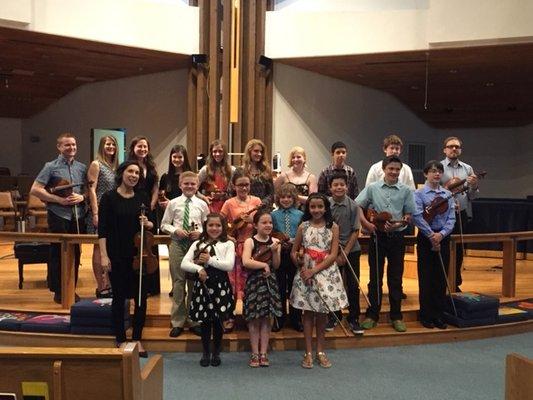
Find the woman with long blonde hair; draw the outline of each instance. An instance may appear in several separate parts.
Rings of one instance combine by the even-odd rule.
[[[109,135],[101,138],[95,160],[91,162],[87,174],[87,178],[89,182],[95,182],[89,186],[88,194],[89,192],[90,211],[87,215],[86,221],[87,227],[87,233],[96,234],[98,226],[98,215],[100,199],[104,193],[115,188],[115,174],[118,164],[118,144],[115,136]],[[94,275],[97,283],[96,294],[97,298],[108,297],[112,297],[111,288],[108,274],[104,270],[101,264],[99,244],[95,244],[93,250],[92,262]]]

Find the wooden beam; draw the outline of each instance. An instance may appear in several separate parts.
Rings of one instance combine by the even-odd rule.
[[[503,259],[502,282],[502,295],[506,297],[515,297],[516,281],[516,241],[514,240],[503,241]]]

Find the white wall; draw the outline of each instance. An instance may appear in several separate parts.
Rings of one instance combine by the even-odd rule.
[[[403,51],[426,49],[433,45],[462,41],[483,41],[496,42],[500,40],[533,40],[533,0],[447,0],[411,1],[381,0],[374,2],[363,0],[350,2],[341,0],[328,1],[322,0],[309,1],[303,0],[293,0],[284,5],[284,1],[276,8],[280,11],[268,12],[266,20],[266,55],[272,58],[352,54]]]
[[[33,0],[2,0],[2,7],[0,11],[0,25],[13,26],[22,25],[26,30],[117,44],[185,54],[198,53],[199,31],[199,20],[198,7],[190,7],[180,0],[167,1],[147,0]],[[3,1],[10,7],[4,7]]]
[[[56,138],[60,133],[69,131],[76,135],[78,140],[78,160],[88,164],[90,157],[90,136],[91,128],[127,128],[127,141],[137,135],[145,135],[150,139],[152,148],[160,172],[167,167],[169,150],[174,144],[184,143],[186,134],[187,114],[187,72],[183,70],[167,72],[84,85],[59,100],[39,114],[22,122],[22,153],[24,170],[32,174],[38,173],[44,163],[56,157]],[[39,136],[40,143],[30,143],[30,136]]]
[[[347,144],[349,154],[348,163],[354,167],[362,188],[370,165],[383,157],[381,146],[383,137],[392,133],[398,134],[405,143],[427,143],[426,159],[443,159],[442,142],[445,137],[452,135],[460,137],[464,141],[463,160],[478,170],[486,170],[488,174],[485,180],[481,182],[481,197],[494,197],[522,198],[533,193],[533,149],[530,144],[533,131],[533,125],[517,128],[439,130],[429,127],[395,98],[388,94],[307,71],[276,63],[274,81],[273,151],[280,151],[285,165],[289,149],[296,145],[303,146],[308,154],[308,163],[311,171],[317,174],[330,162],[330,145],[339,139]],[[402,158],[408,159],[405,153]]]
[[[0,147],[0,166],[9,167],[12,175],[17,175],[22,172],[21,165],[21,158],[22,154],[21,149],[22,138],[21,125],[21,119],[5,118],[0,118],[0,139],[2,143]]]

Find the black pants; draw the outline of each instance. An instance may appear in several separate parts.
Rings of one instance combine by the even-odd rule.
[[[126,300],[133,297],[135,305],[133,323],[133,327],[132,340],[139,341],[142,337],[142,331],[145,323],[147,298],[147,289],[145,283],[145,277],[143,277],[141,299],[140,304],[138,299],[139,283],[139,276],[133,272],[132,265],[133,261],[132,258],[119,258],[111,260],[112,269],[110,274],[110,278],[113,290],[112,309],[112,321],[117,343],[121,343],[126,341],[126,333],[124,325],[125,307]]]
[[[417,259],[419,289],[420,319],[426,321],[430,322],[436,319],[441,319],[446,306],[446,283],[449,261],[449,236],[443,239],[440,247],[440,252],[444,266],[444,272],[439,257],[439,253],[432,250],[432,244],[420,231],[417,237]]]
[[[278,321],[281,325],[285,323],[288,313],[290,321],[292,327],[295,327],[301,324],[301,319],[302,311],[294,308],[287,302],[288,297],[291,293],[294,279],[297,269],[290,256],[291,248],[282,248],[281,255],[281,261],[280,266],[276,272],[276,276],[278,283],[282,308],[282,316]]]
[[[61,243],[50,243],[50,252],[48,264],[48,286],[51,291],[56,293],[56,295],[61,296]],[[50,233],[69,233],[73,234],[77,233],[77,226],[75,217],[70,220],[62,218],[50,211],[48,211],[48,228]],[[80,262],[80,245],[74,245],[75,271],[75,282],[77,283],[78,277],[78,273]],[[85,218],[78,218],[80,233],[85,233]]]
[[[459,242],[456,249],[456,286],[459,287],[462,283],[462,275],[461,273],[463,261],[463,246]],[[456,213],[456,222],[452,234],[460,234],[462,228],[463,234],[467,232],[468,221],[468,217],[465,209],[460,212],[460,217]],[[466,245],[464,245],[464,249],[466,250]]]
[[[349,306],[349,311],[348,322],[358,322],[360,313],[360,308],[359,299],[360,291],[359,286],[351,271],[349,266],[346,264],[340,268],[348,298]],[[360,279],[360,259],[361,251],[354,251],[347,254],[348,259],[350,262],[358,279]],[[342,310],[340,310],[335,312],[340,321],[342,318]]]
[[[404,236],[402,232],[387,233],[377,232],[378,261],[376,264],[376,236],[372,235],[369,244],[369,252],[368,256],[370,271],[369,270],[370,277],[368,287],[369,298],[371,305],[366,312],[366,316],[378,322],[382,301],[382,290],[385,258],[387,258],[387,278],[390,308],[390,316],[391,320],[395,320],[402,319],[401,307],[402,293],[402,281],[405,249]]]
[[[201,337],[203,349],[204,354],[208,354],[212,352],[213,354],[220,354],[222,342],[223,332],[222,322],[218,319],[213,319],[215,320],[202,321],[201,326]],[[211,335],[213,338],[213,347],[211,352],[211,348],[210,350]]]

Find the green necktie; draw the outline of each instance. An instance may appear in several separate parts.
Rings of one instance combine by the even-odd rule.
[[[185,208],[183,218],[183,224],[182,226],[184,230],[189,231],[190,226],[189,222],[190,206],[191,199],[189,198],[187,198],[185,202]]]

